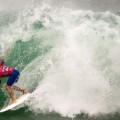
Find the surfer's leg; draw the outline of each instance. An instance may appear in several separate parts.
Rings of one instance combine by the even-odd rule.
[[[15,81],[18,77],[19,76],[19,72],[15,70],[13,72],[9,77],[7,82],[6,89],[10,96],[12,100],[10,104],[17,102],[16,101],[15,97],[14,96],[14,92],[13,94],[12,88],[11,88]]]
[[[6,89],[10,96],[12,100],[10,104],[12,104],[16,102],[16,100],[14,96],[13,92],[11,88],[11,86],[6,86]]]
[[[17,91],[21,92],[22,94],[26,94],[27,92],[23,89],[21,89],[21,88],[17,86],[13,86],[12,88]]]

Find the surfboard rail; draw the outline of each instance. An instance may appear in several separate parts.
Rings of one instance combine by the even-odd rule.
[[[26,93],[28,94],[25,94],[19,97],[16,101],[16,102],[10,105],[5,106],[7,107],[4,106],[0,111],[0,113],[10,110],[15,107],[19,105],[25,101],[26,100],[27,100],[30,95],[30,93]]]

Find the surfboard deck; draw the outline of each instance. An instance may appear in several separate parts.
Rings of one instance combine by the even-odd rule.
[[[27,99],[30,95],[30,93],[26,93],[28,94],[25,94],[19,97],[16,101],[16,103],[14,103],[5,107],[3,107],[0,111],[0,113],[7,111],[19,105],[25,101],[26,99],[27,101]]]

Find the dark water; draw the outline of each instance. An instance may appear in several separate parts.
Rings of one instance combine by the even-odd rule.
[[[62,116],[56,113],[43,113],[35,114],[29,111],[27,111],[27,108],[21,108],[21,109],[14,111],[9,111],[0,115],[0,119],[4,119],[7,120],[5,119],[16,120],[20,120],[20,119],[24,120],[28,119],[26,120],[119,120],[120,116],[120,114],[118,113],[110,114],[98,115],[94,116],[90,116],[87,114],[82,113],[76,116],[75,118],[61,117]]]

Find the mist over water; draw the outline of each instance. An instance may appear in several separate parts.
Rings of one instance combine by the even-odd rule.
[[[3,44],[9,43],[5,48],[13,47],[11,54],[8,59],[7,64],[15,67],[21,71],[21,77],[18,83],[18,85],[32,92],[30,99],[26,104],[32,112],[38,113],[51,112],[56,112],[63,116],[67,116],[72,117],[82,112],[90,114],[90,115],[102,113],[104,114],[108,113],[112,113],[118,111],[120,107],[120,103],[119,101],[120,97],[119,93],[120,79],[120,71],[119,67],[120,63],[119,61],[120,57],[120,35],[119,31],[120,23],[120,17],[114,14],[109,12],[99,13],[95,13],[91,11],[74,10],[65,8],[60,9],[58,8],[53,8],[48,5],[40,5],[42,6],[33,7],[28,10],[24,10],[18,13],[14,17],[14,19],[10,19],[1,28],[0,26],[1,31],[0,38]]]

